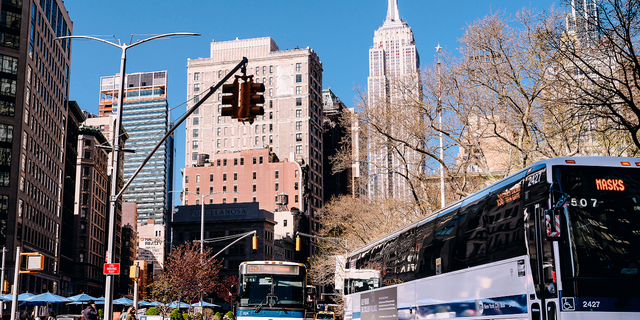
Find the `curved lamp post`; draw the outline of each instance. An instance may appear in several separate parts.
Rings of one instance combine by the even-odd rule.
[[[114,259],[115,217],[118,198],[122,194],[118,192],[119,168],[121,163],[120,158],[120,154],[123,150],[120,141],[122,123],[123,103],[124,97],[123,93],[125,81],[126,61],[126,54],[127,50],[136,46],[156,39],[173,36],[198,36],[201,34],[193,33],[169,33],[155,36],[145,39],[137,41],[131,44],[120,44],[89,36],[67,36],[55,38],[55,40],[70,39],[87,39],[102,42],[118,48],[122,50],[120,70],[120,84],[118,98],[118,106],[119,110],[116,114],[115,126],[113,140],[112,176],[110,201],[108,238],[106,263],[111,264]],[[104,320],[112,320],[114,275],[106,275],[105,292],[105,297]]]

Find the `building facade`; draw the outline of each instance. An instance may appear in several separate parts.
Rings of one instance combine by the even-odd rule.
[[[328,201],[333,197],[341,195],[351,194],[353,187],[351,183],[352,172],[351,168],[345,169],[339,172],[333,172],[334,167],[331,161],[346,140],[348,133],[352,126],[344,123],[343,112],[348,112],[344,103],[329,88],[323,90],[323,155],[324,159],[323,174],[325,182],[324,197],[324,202]]]
[[[229,153],[214,154],[212,158],[203,164],[185,168],[183,173],[184,177],[182,199],[184,205],[199,205],[203,195],[205,203],[212,204],[218,204],[244,202],[257,202],[261,210],[277,211],[300,210],[303,191],[302,186],[302,168],[297,162],[291,162],[286,159],[282,162],[267,148],[255,149]],[[281,202],[276,199],[278,195],[286,195],[287,200]]]
[[[368,103],[370,108],[393,108],[401,111],[403,101],[407,100],[405,94],[417,95],[420,88],[419,79],[420,61],[412,30],[405,21],[400,19],[397,0],[388,0],[388,9],[386,18],[382,26],[375,31],[372,46],[369,51]],[[373,197],[392,197],[401,198],[410,195],[409,184],[403,176],[409,171],[418,170],[423,163],[420,155],[410,150],[404,150],[401,156],[391,142],[375,132],[370,128],[364,128],[367,135],[368,150],[367,154],[368,194]],[[396,89],[399,82],[407,83],[415,89],[403,86],[403,90]],[[400,130],[389,124],[390,130]],[[402,135],[402,132],[393,132],[394,135]]]
[[[151,276],[149,279],[162,272],[165,258],[166,228],[166,224],[156,224],[155,220],[151,219],[144,223],[138,222],[137,228],[138,240],[137,255],[138,259],[146,261],[148,264],[148,271]]]
[[[127,74],[125,81],[125,97],[122,118],[123,126],[128,135],[127,148],[135,151],[135,153],[125,153],[124,180],[128,181],[152,150],[170,129],[170,118],[167,96],[167,72],[163,71]],[[135,201],[138,205],[138,222],[145,224],[149,220],[154,220],[156,224],[163,224],[172,207],[172,201],[168,191],[172,185],[173,155],[173,136],[170,136],[160,147],[131,184],[122,196],[125,201]],[[99,116],[105,116],[116,114],[119,109],[117,105],[120,80],[120,75],[100,78],[100,94]]]
[[[68,115],[68,88],[71,44],[69,40],[55,41],[55,37],[70,35],[72,31],[72,23],[62,0],[44,1],[1,1],[0,6],[0,57],[1,63],[0,73],[0,245],[8,248],[6,265],[9,282],[12,281],[16,255],[13,249],[19,246],[22,252],[41,252],[45,258],[45,269],[37,274],[25,274],[20,276],[19,291],[38,293],[49,291],[58,293],[60,277],[60,228],[62,221],[63,189],[65,177],[64,157],[66,126]]]
[[[265,84],[265,93],[264,116],[258,117],[253,124],[245,124],[221,115],[221,93],[216,93],[205,102],[186,122],[186,142],[185,167],[191,167],[198,162],[198,155],[207,155],[211,158],[218,153],[226,154],[256,147],[267,147],[281,159],[287,159],[291,162],[299,162],[303,168],[305,181],[301,209],[312,217],[323,204],[322,107],[322,64],[314,50],[309,48],[287,50],[281,51],[272,38],[267,37],[211,43],[211,57],[187,61],[189,107],[196,103],[209,87],[217,83],[244,57],[248,57],[247,75],[254,76],[254,81]],[[312,225],[318,229],[315,220]]]
[[[110,145],[104,135],[96,128],[83,125],[79,127],[76,169],[76,183],[73,232],[75,238],[72,244],[75,268],[72,280],[74,293],[85,293],[93,296],[102,294],[105,281],[102,277],[106,251],[108,227],[107,223],[109,202],[110,176],[108,170],[108,158],[107,151],[97,147]]]
[[[65,176],[64,180],[62,216],[60,243],[60,270],[61,276],[60,293],[72,295],[74,291],[72,279],[75,275],[75,253],[74,248],[76,239],[74,233],[75,217],[74,213],[76,200],[76,167],[78,156],[78,139],[80,126],[85,119],[84,115],[78,104],[74,101],[70,101],[68,105],[69,110],[67,119],[65,149]]]

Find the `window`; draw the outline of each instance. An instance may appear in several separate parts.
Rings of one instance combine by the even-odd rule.
[[[221,139],[217,139],[216,144],[216,145],[219,149],[221,146]],[[218,166],[220,166],[220,159],[218,159]]]
[[[5,73],[8,73],[16,75],[18,71],[18,59],[13,57],[4,55],[0,55],[1,71]]]
[[[223,181],[227,181],[227,174],[225,173],[223,173]]]
[[[275,172],[275,179],[279,179],[279,172],[277,169]]]
[[[223,204],[226,204],[226,198],[223,198],[222,201]]]
[[[254,193],[257,192],[257,185],[255,184],[253,184],[253,191]]]
[[[196,138],[199,136],[199,129],[193,129],[192,134],[193,137]]]
[[[253,163],[254,165],[258,162],[255,161],[257,160],[255,155],[254,157],[253,155]]]
[[[269,97],[272,97],[273,95],[273,89],[271,88],[269,88]]]
[[[223,159],[223,166],[227,166],[227,159],[225,159],[227,158]]]
[[[296,83],[298,83],[302,82],[302,75],[300,74],[296,74]]]
[[[198,173],[196,176],[196,183],[199,183],[200,181],[200,176]]]
[[[235,197],[234,196],[233,203],[237,203],[237,198]]]
[[[302,145],[296,145],[296,154],[302,154]]]
[[[187,174],[185,177],[185,183],[189,183],[189,177]]]
[[[262,127],[262,133],[265,133],[266,131],[266,124],[263,124]]]
[[[237,185],[234,185],[234,189],[233,187],[235,193],[236,191],[237,193]]]
[[[302,87],[300,86],[296,86],[296,90],[295,94],[302,94]]]
[[[209,190],[209,194],[213,194],[213,186],[210,186]]]
[[[279,183],[275,183],[275,191],[279,191]]]
[[[200,187],[196,187],[196,194],[200,194]]]
[[[254,203],[255,201],[256,203],[257,199],[254,195],[253,200]]]
[[[299,195],[295,195],[295,199],[294,197],[295,201],[294,199],[295,203],[297,203],[299,202]]]
[[[219,70],[218,73],[218,78],[222,78],[222,70]]]
[[[273,73],[273,66],[271,66],[273,65],[269,66],[269,72],[272,73]]]
[[[296,71],[299,72],[301,71],[301,63],[296,63],[295,68]]]
[[[199,83],[195,83],[194,86],[194,92],[199,92],[200,88],[200,84]]]
[[[262,70],[264,75],[265,73],[266,75],[266,66],[263,66]]]
[[[253,171],[253,180],[256,180],[257,178],[257,172],[255,171]]]
[[[223,186],[223,190],[221,191],[225,192],[228,190],[226,190],[226,186],[227,185]]]
[[[244,157],[241,157],[240,160],[240,165],[243,166],[244,164]]]
[[[194,117],[193,120],[193,125],[199,125],[199,117]]]
[[[302,140],[302,133],[296,133],[296,142],[301,142]]]
[[[300,98],[296,98],[296,106],[302,106],[302,98],[298,97]]]
[[[296,118],[298,118],[302,117],[302,110],[300,109],[296,109],[295,114],[296,112]]]
[[[273,119],[273,112],[269,112],[269,119]]]
[[[234,158],[234,166],[237,166],[238,164],[238,158]]]
[[[294,182],[294,190],[298,190],[299,188],[299,183],[298,182]]]
[[[198,140],[193,140],[192,143],[192,148],[194,149],[198,149]]]
[[[269,85],[273,85],[273,77],[270,77],[269,80]]]
[[[214,182],[213,181],[214,176],[212,172],[209,176],[210,180],[210,182]]]
[[[294,171],[294,177],[296,177],[297,178],[299,173],[297,169],[295,170]]]
[[[285,219],[283,225],[284,226],[286,227],[287,225],[287,219]]]
[[[297,121],[296,124],[296,130],[301,130],[302,128],[302,123],[301,121]]]
[[[234,172],[234,181],[237,181],[238,179],[238,173],[236,172]]]
[[[256,125],[255,128],[255,132],[256,134],[259,133],[259,125]]]
[[[199,72],[195,72],[194,75],[194,80],[196,81],[200,80],[200,74]]]
[[[259,164],[263,164],[263,156],[259,156]]]

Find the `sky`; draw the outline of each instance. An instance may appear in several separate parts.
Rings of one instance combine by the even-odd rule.
[[[127,44],[156,35],[177,32],[200,33],[199,37],[177,37],[154,40],[127,50],[127,73],[168,70],[168,100],[174,121],[187,111],[184,103],[187,97],[187,59],[209,58],[210,42],[263,37],[272,37],[281,50],[310,47],[317,53],[323,64],[323,88],[329,88],[349,107],[354,107],[358,88],[365,89],[368,75],[368,51],[372,44],[374,32],[386,19],[388,0],[331,0],[311,1],[307,0],[231,1],[209,0],[200,1],[190,0],[175,1],[157,0],[66,0],[64,4],[73,23],[73,35],[91,36]],[[497,10],[513,16],[524,7],[547,11],[559,1],[545,0],[530,1],[516,0],[452,0],[446,1],[398,0],[399,15],[412,28],[422,66],[434,63],[435,48],[438,44],[448,51],[455,51],[459,46],[457,39],[463,35],[465,26]],[[76,39],[72,42],[70,88],[69,99],[77,101],[81,109],[97,114],[99,101],[99,78],[119,73],[121,49],[96,41]],[[181,190],[181,169],[184,165],[185,128],[176,129],[175,146],[174,190]],[[174,193],[174,204],[179,196]]]

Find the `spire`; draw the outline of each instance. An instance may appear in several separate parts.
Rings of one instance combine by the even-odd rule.
[[[400,21],[398,9],[398,0],[388,0],[388,11],[386,19],[386,21],[396,21],[394,22]]]

